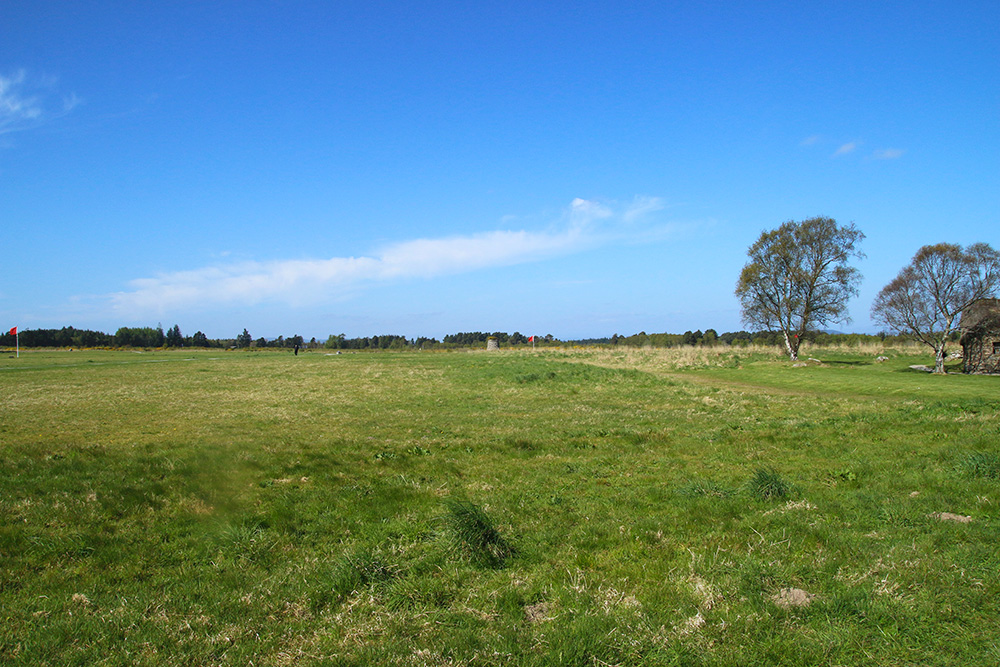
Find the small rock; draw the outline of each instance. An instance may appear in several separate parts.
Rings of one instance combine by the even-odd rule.
[[[961,523],[969,523],[973,520],[971,516],[967,516],[959,515],[947,512],[936,512],[927,516],[942,521],[949,521]]]
[[[928,373],[933,372],[933,369],[925,365],[912,365],[908,368],[919,371],[928,372]]]
[[[875,359],[876,363],[881,363],[889,360],[889,358],[885,356],[880,356]]]

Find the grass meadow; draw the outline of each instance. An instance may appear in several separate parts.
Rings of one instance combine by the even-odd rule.
[[[797,367],[770,350],[530,350],[368,353],[30,351],[0,361],[0,664],[20,665],[994,665],[1000,661],[1000,377],[925,374],[908,368],[932,359],[918,350],[811,349],[804,352],[817,360]]]

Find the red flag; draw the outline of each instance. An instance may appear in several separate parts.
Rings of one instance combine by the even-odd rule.
[[[528,340],[528,342],[534,342],[535,340],[535,336],[531,336]]]
[[[16,326],[9,330],[9,335],[16,335],[17,333],[17,328]]]

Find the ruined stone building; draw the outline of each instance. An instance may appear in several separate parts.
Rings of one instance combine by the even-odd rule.
[[[983,299],[964,312],[961,320],[962,336],[960,341],[963,349],[964,372],[969,373],[985,373],[1000,374],[1000,299]]]

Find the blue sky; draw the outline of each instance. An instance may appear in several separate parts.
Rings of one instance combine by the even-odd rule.
[[[121,326],[180,326],[182,333],[234,338],[245,326],[254,337],[395,334],[438,337],[458,331],[507,331],[575,338],[715,328],[719,332],[743,328],[733,289],[748,248],[766,228],[823,214],[864,231],[861,293],[849,306],[854,323],[832,328],[875,332],[867,314],[874,296],[924,244],[986,242],[1000,248],[1000,3],[994,2],[321,2],[6,2],[0,3],[0,181],[0,327],[46,328],[70,325],[112,332]]]

